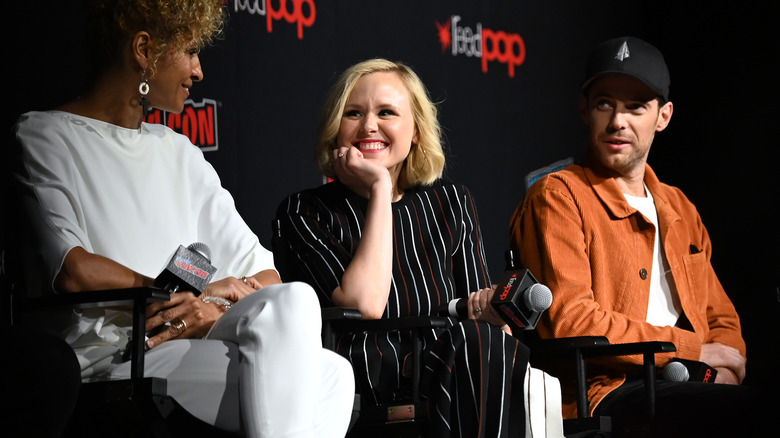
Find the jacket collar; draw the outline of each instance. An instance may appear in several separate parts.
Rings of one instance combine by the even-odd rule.
[[[614,178],[591,167],[584,167],[585,176],[597,196],[609,211],[611,215],[617,218],[625,218],[637,212],[635,208],[631,207],[623,194]],[[660,182],[654,172],[648,164],[645,163],[644,182],[653,195],[657,209],[660,213],[666,203],[661,192]]]

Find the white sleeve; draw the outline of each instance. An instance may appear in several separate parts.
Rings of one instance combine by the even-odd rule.
[[[21,117],[16,127],[16,137],[20,150],[20,165],[14,176],[18,185],[19,196],[26,223],[31,233],[27,238],[33,241],[24,246],[26,273],[26,283],[30,291],[52,289],[54,280],[61,268],[65,256],[72,247],[80,246],[91,252],[90,242],[84,229],[84,214],[75,181],[76,168],[67,143],[73,141],[67,131],[67,126],[49,113],[27,113]]]
[[[193,167],[192,174],[198,176],[199,188],[193,191],[193,198],[197,200],[195,204],[200,206],[200,210],[197,214],[198,222],[197,228],[200,239],[209,246],[212,252],[212,264],[218,269],[213,279],[218,280],[229,276],[237,277],[253,275],[260,271],[274,268],[272,253],[261,245],[257,236],[249,227],[237,211],[234,200],[230,193],[222,187],[219,177],[211,165],[205,160],[201,151],[194,148],[194,152],[190,163]]]

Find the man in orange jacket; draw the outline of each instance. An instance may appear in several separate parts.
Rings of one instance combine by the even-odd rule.
[[[655,47],[635,37],[622,37],[603,42],[591,52],[580,102],[580,112],[589,129],[589,144],[583,166],[574,165],[545,177],[532,186],[511,220],[511,246],[519,255],[520,263],[553,291],[554,301],[536,329],[543,338],[596,335],[605,336],[613,343],[649,341],[671,341],[678,347],[676,352],[657,356],[657,364],[664,367],[673,357],[704,362],[717,371],[714,382],[731,385],[662,382],[658,385],[654,436],[703,436],[702,422],[685,420],[700,413],[710,421],[714,415],[725,424],[714,426],[718,436],[737,420],[735,409],[747,409],[755,398],[753,389],[739,385],[745,377],[746,350],[738,315],[710,264],[712,248],[709,236],[695,207],[678,188],[661,183],[646,162],[655,134],[666,129],[674,109],[669,97],[669,73],[662,55]],[[635,437],[638,431],[629,429],[640,423],[644,387],[635,376],[643,357],[625,355],[591,367],[595,374],[588,387],[591,413],[613,416],[616,437],[623,431]],[[576,417],[576,404],[572,394],[564,393],[564,417]],[[701,404],[702,394],[709,404]]]

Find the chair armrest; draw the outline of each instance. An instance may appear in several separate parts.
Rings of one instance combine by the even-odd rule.
[[[636,355],[637,354],[648,355],[652,358],[655,353],[676,352],[676,347],[672,342],[650,341],[642,342],[602,345],[596,345],[589,347],[583,349],[584,354],[589,357],[614,356]]]
[[[619,356],[642,354],[644,367],[644,377],[646,392],[646,413],[648,422],[652,422],[655,416],[655,381],[656,377],[655,364],[655,353],[676,352],[676,346],[671,342],[650,341],[643,342],[615,344],[604,346],[597,346],[584,350],[584,354],[588,357]]]
[[[94,308],[132,305],[141,300],[146,304],[156,301],[166,301],[170,300],[170,294],[160,288],[152,287],[131,288],[81,292],[77,293],[56,293],[48,296],[31,298],[17,298],[14,304],[14,312],[21,313],[42,309],[63,306],[76,306],[82,308]]]
[[[362,318],[362,314],[357,309],[341,307],[325,307],[321,309],[321,313],[323,322],[327,321],[348,320],[359,320]]]
[[[587,349],[595,347],[611,345],[608,339],[603,336],[582,336],[578,337],[570,337],[547,339],[535,339],[532,344],[532,352],[535,353],[555,355],[567,355],[574,354],[575,349]]]
[[[582,337],[572,337],[537,340],[533,345],[533,352],[545,355],[562,356],[573,355],[578,351],[586,357],[620,356],[642,354],[642,355],[677,351],[673,342],[652,341],[616,344],[611,344],[605,336],[584,336]]]
[[[335,351],[336,347],[336,338],[335,327],[339,322],[360,320],[363,317],[357,309],[341,307],[321,307],[322,329],[321,337],[322,336],[323,347],[330,350]]]
[[[333,314],[338,315],[342,312],[350,316],[358,315],[358,320],[349,317],[333,319],[327,321],[323,320],[323,343],[326,348],[335,349],[335,330],[346,331],[412,331],[412,374],[411,378],[412,400],[415,405],[420,404],[419,386],[421,377],[422,343],[421,329],[440,328],[446,327],[448,321],[447,317],[429,316],[415,316],[370,320],[359,319],[360,312],[354,309],[334,308]],[[324,315],[326,309],[322,309]]]
[[[391,318],[371,320],[353,320],[347,319],[334,321],[334,325],[341,329],[345,329],[353,331],[375,331],[398,330],[411,330],[423,328],[441,328],[446,327],[447,322],[447,318],[434,316],[408,316],[410,317]]]
[[[578,418],[589,418],[587,395],[587,380],[586,363],[589,358],[612,356],[643,355],[644,377],[647,393],[647,412],[648,418],[653,418],[655,411],[655,354],[677,351],[675,345],[670,342],[653,341],[615,344],[611,344],[605,336],[587,336],[585,337],[575,337],[538,340],[532,348],[532,354],[541,356],[545,359],[573,358],[575,362],[577,385],[577,396]]]
[[[132,306],[133,322],[132,332],[133,336],[130,343],[131,373],[131,381],[140,383],[144,373],[144,338],[146,319],[146,304],[157,301],[167,301],[171,298],[169,293],[159,288],[153,287],[130,288],[73,293],[53,294],[41,297],[17,299],[13,304],[15,313],[21,313],[61,306],[74,306],[82,308],[89,308],[123,306]]]

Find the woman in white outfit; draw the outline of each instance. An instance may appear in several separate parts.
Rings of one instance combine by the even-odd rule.
[[[354,378],[347,360],[321,347],[319,305],[313,289],[302,283],[281,284],[271,256],[240,216],[229,193],[222,188],[216,172],[187,138],[163,126],[143,122],[148,107],[178,113],[182,111],[191,86],[204,78],[197,52],[221,30],[224,18],[222,0],[91,0],[87,22],[95,79],[89,93],[53,111],[25,113],[15,127],[22,159],[16,178],[32,239],[25,256],[28,290],[52,290],[62,293],[151,285],[178,246],[200,241],[209,247],[217,272],[201,296],[186,291],[173,294],[170,301],[149,305],[147,330],[162,326],[166,328],[147,340],[145,375],[167,378],[169,394],[193,415],[220,428],[253,437],[334,437],[346,434],[354,396]],[[85,381],[129,376],[129,365],[121,359],[130,334],[130,315],[125,311],[96,309],[66,312],[46,320],[75,348]]]

